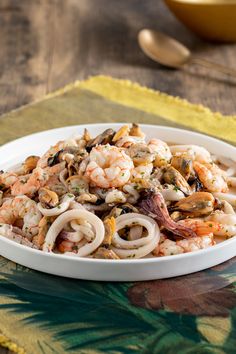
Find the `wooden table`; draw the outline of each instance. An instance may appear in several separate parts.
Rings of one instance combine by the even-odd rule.
[[[110,75],[120,78],[127,78],[170,94],[186,98],[192,102],[205,104],[212,109],[228,114],[236,114],[236,80],[217,73],[194,67],[187,68],[183,71],[176,71],[167,69],[147,59],[139,49],[136,38],[140,28],[147,27],[159,29],[179,39],[200,55],[228,66],[236,67],[236,45],[216,45],[203,42],[185,29],[169,12],[160,0],[149,0],[145,1],[135,0],[124,1],[104,0],[1,0],[0,7],[0,22],[1,26],[0,47],[1,51],[0,64],[0,114],[42,97],[47,93],[77,79],[85,79],[90,75],[103,74]],[[0,349],[0,353],[8,353],[8,350]]]
[[[212,109],[228,114],[236,114],[236,80],[214,72],[210,72],[202,68],[192,67],[182,71],[175,71],[164,68],[146,58],[140,50],[136,39],[138,30],[144,27],[149,27],[159,29],[179,39],[200,55],[228,66],[236,67],[236,45],[215,45],[204,42],[193,35],[178,22],[167,9],[161,0],[131,0],[127,1],[105,0],[1,0],[0,7],[0,20],[1,26],[0,47],[1,51],[0,66],[0,83],[1,87],[0,102],[0,113],[6,112],[43,96],[48,92],[56,89],[76,79],[84,79],[90,75],[105,74],[121,78],[127,78],[171,94],[186,98],[193,102],[205,104]]]

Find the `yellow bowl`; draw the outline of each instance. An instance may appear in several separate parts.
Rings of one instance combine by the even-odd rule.
[[[202,37],[210,40],[224,42],[236,42],[236,0],[164,0],[169,8],[176,16],[183,23],[191,30]]]

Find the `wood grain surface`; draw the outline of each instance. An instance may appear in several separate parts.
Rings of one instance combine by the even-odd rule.
[[[228,66],[236,67],[236,45],[217,45],[204,42],[193,35],[173,17],[161,0],[149,0],[145,1],[135,0],[124,1],[106,0],[0,0],[0,22],[1,26],[0,47],[1,51],[0,64],[0,113],[6,112],[21,105],[29,102],[76,79],[84,79],[90,75],[105,74],[121,78],[127,78],[174,95],[186,98],[193,102],[205,104],[212,109],[228,114],[236,114],[236,80],[209,70],[191,66],[182,71],[177,71],[164,68],[145,57],[139,48],[136,39],[139,29],[146,27],[156,28],[176,37],[191,48],[197,54]]]
[[[138,46],[136,38],[139,30],[144,27],[148,27],[161,30],[177,38],[187,45],[197,54],[228,66],[236,67],[236,45],[217,45],[205,42],[193,35],[171,15],[161,0],[148,0],[144,1],[136,0],[33,0],[0,0],[0,23],[1,27],[0,46],[1,53],[0,60],[0,113],[6,112],[43,96],[47,93],[77,79],[84,79],[91,75],[104,74],[120,78],[127,78],[162,91],[188,99],[192,102],[204,104],[215,111],[220,111],[226,114],[236,114],[236,80],[212,71],[195,67],[189,67],[182,71],[169,70],[153,62],[144,56]],[[1,354],[9,352],[4,349],[0,349]]]

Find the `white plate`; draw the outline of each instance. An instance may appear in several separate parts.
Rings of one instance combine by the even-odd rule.
[[[50,254],[23,246],[16,243],[3,237],[0,237],[0,254],[5,257],[15,262],[36,270],[56,275],[89,280],[110,281],[138,281],[165,278],[187,274],[205,269],[214,266],[236,256],[236,237],[227,240],[210,248],[195,252],[159,258],[150,258],[134,260],[106,260],[83,258],[70,257],[62,255]],[[51,130],[27,136],[7,144],[0,148],[0,158],[1,164],[0,169],[6,169],[20,162],[30,154],[42,154],[51,145],[70,136],[82,133],[86,126],[94,136],[109,128],[118,129],[122,124],[96,124],[89,125],[73,126]],[[213,154],[225,156],[235,160],[236,148],[219,140],[193,132],[168,127],[147,125],[142,125],[142,128],[149,138],[157,137],[166,141],[182,144],[197,144],[205,147]]]

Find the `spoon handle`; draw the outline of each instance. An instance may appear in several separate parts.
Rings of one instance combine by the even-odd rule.
[[[228,75],[235,76],[236,78],[236,70],[220,64],[209,61],[207,59],[196,57],[192,57],[190,61],[191,61],[191,63],[197,64],[208,68],[213,69],[217,71],[221,72]]]

